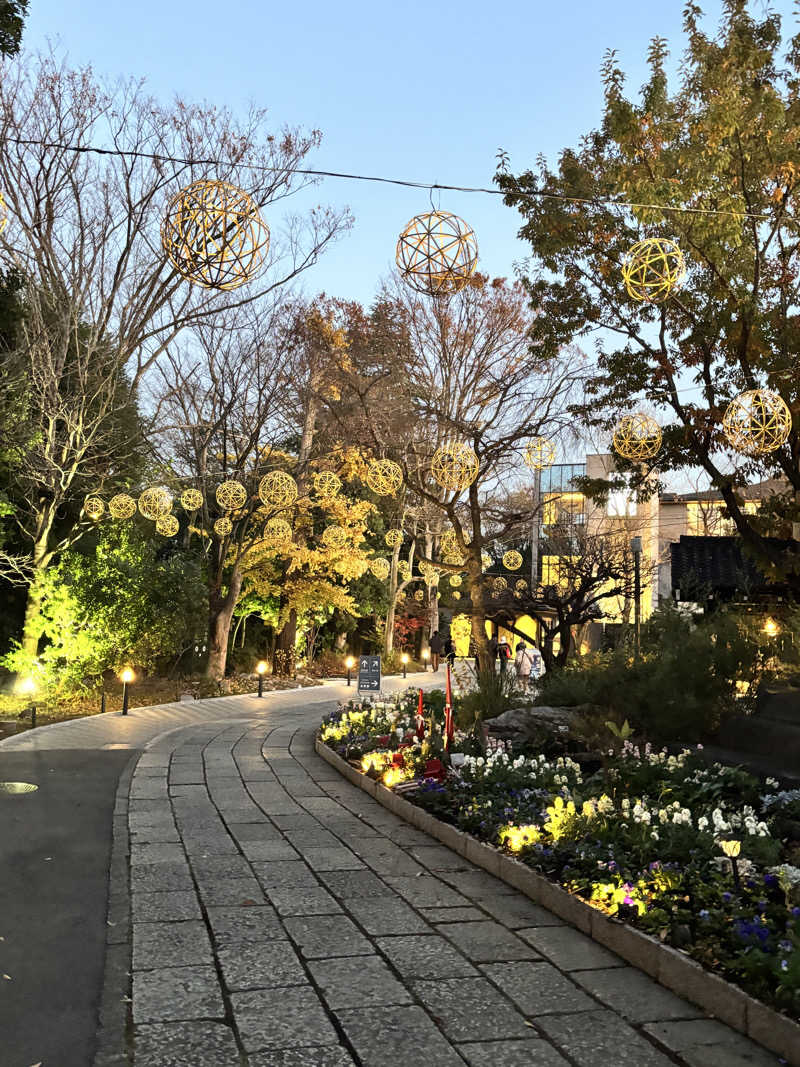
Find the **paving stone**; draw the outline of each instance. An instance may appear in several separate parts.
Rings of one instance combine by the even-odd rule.
[[[478,962],[537,959],[538,955],[531,947],[504,927],[493,921],[487,920],[482,922],[454,923],[441,926],[439,931],[454,943],[461,952],[471,960]]]
[[[423,866],[433,871],[472,871],[476,870],[475,866],[452,850],[442,845],[418,845],[410,848],[411,855]]]
[[[258,882],[253,878],[235,879],[201,883],[199,887],[200,895],[205,907],[222,906],[230,907],[244,905],[248,902],[258,904],[266,903],[264,893]]]
[[[378,946],[404,978],[415,978],[428,979],[467,976],[479,976],[477,969],[443,938],[435,935],[430,936],[384,937],[377,940]]]
[[[302,810],[298,807],[298,811],[290,813],[279,813],[272,816],[273,823],[281,830],[285,832],[291,831],[313,833],[325,832],[317,819],[312,815]]]
[[[176,922],[133,923],[133,969],[137,971],[161,968],[213,964],[211,949],[205,924],[201,921],[189,921]]]
[[[387,883],[410,903],[416,907],[431,907],[464,906],[470,905],[470,901],[435,877],[425,875],[420,877],[386,877]]]
[[[348,1051],[341,1046],[331,1047],[318,1046],[311,1048],[303,1048],[275,1050],[253,1054],[248,1057],[250,1067],[351,1067],[354,1062]]]
[[[485,897],[507,894],[512,895],[518,893],[514,888],[481,870],[472,871],[443,871],[438,876],[463,895],[478,901]]]
[[[333,894],[342,899],[385,897],[394,895],[394,891],[369,870],[360,871],[342,871],[320,872],[320,880],[326,884]]]
[[[184,834],[183,839],[184,846],[188,854],[192,856],[214,857],[221,856],[236,856],[240,854],[235,841],[225,833],[218,833],[195,836]]]
[[[530,1036],[531,1026],[509,1001],[483,978],[449,978],[432,981],[418,981],[413,983],[413,990],[426,1008],[438,1021],[446,1035],[454,1041],[471,1041]]]
[[[574,973],[574,981],[594,995],[598,999],[631,1022],[641,1023],[665,1020],[702,1018],[703,1013],[699,1009],[680,998],[641,972],[631,967],[615,967]]]
[[[324,999],[331,1009],[358,1007],[372,1005],[394,1005],[411,1003],[412,999],[408,990],[397,979],[383,960],[377,956],[358,956],[322,960],[309,963],[309,970],[318,986]]]
[[[471,1067],[568,1067],[568,1062],[549,1044],[543,1040],[532,1039],[530,1040],[513,1040],[460,1044],[458,1049]]]
[[[751,1043],[752,1047],[748,1049],[735,1048],[728,1045],[701,1045],[682,1050],[680,1054],[681,1062],[690,1067],[777,1067],[788,1062],[779,1058],[760,1047]]]
[[[176,967],[133,973],[133,1019],[135,1023],[217,1018],[224,1019],[225,1011],[215,967]]]
[[[248,823],[228,823],[228,828],[234,839],[240,842],[249,841],[271,841],[280,842],[284,840],[281,834],[266,817],[262,816],[261,820]]]
[[[231,994],[234,1018],[244,1046],[247,1052],[270,1048],[288,1048],[301,1045],[335,1045],[339,1042],[336,1032],[315,992],[311,989],[285,988],[277,996],[271,989]]]
[[[216,855],[210,855],[202,854],[190,854],[190,861],[192,869],[198,882],[207,881],[218,881],[223,876],[230,879],[247,878],[252,877],[252,871],[246,859],[240,856]]]
[[[545,927],[519,930],[519,935],[535,948],[539,953],[555,962],[560,969],[569,971],[573,970],[618,967],[626,966],[623,960],[579,931],[569,926]]]
[[[481,970],[512,999],[525,1014],[535,1017],[552,1012],[567,1012],[590,1011],[596,1007],[595,1002],[564,975],[547,962],[521,961],[520,962],[498,963],[483,966]]]
[[[305,862],[315,871],[359,870],[364,868],[364,864],[354,853],[344,846],[334,847],[306,848],[301,850]]]
[[[331,895],[321,885],[310,888],[271,888],[266,891],[268,898],[281,916],[291,916],[316,915],[340,913],[342,908]]]
[[[222,948],[254,941],[281,940],[287,937],[286,933],[272,907],[263,904],[255,907],[208,907],[207,913],[215,943]]]
[[[347,910],[370,936],[410,934],[426,934],[432,932],[430,927],[417,912],[402,900],[387,898],[381,898],[375,901],[355,899],[348,902]]]
[[[249,861],[272,861],[299,860],[300,856],[287,842],[279,841],[253,841],[245,840],[240,843],[242,851]]]
[[[734,1056],[740,1057],[740,1062],[757,1065],[774,1065],[777,1059],[748,1038],[716,1020],[706,1019],[697,1019],[688,1021],[656,1022],[646,1024],[642,1029],[657,1039],[663,1045],[683,1058],[691,1051],[693,1061],[698,1063],[705,1062],[711,1045],[718,1050],[724,1050],[727,1056],[726,1064],[734,1064]]]
[[[441,908],[420,908],[421,913],[425,919],[434,924],[441,924],[454,922],[485,921],[486,915],[475,907],[467,907]]]
[[[491,914],[498,921],[509,928],[518,930],[527,927],[550,926],[564,926],[563,921],[548,910],[539,906],[520,894],[515,895],[501,894],[502,895],[481,897],[478,902],[480,907]]]
[[[370,954],[374,951],[369,941],[360,933],[350,919],[344,916],[337,916],[334,920],[328,916],[302,916],[285,918],[284,925],[291,938],[299,944],[302,953],[307,959]]]
[[[165,822],[156,826],[129,827],[131,844],[149,844],[162,843],[179,844],[181,839],[172,819],[169,823]]]
[[[134,1029],[136,1067],[185,1067],[189,1064],[201,1064],[205,1067],[239,1067],[240,1058],[235,1038],[230,1028],[220,1023],[195,1021],[190,1023],[171,1023],[138,1025]]]
[[[373,1007],[358,1009],[340,1009],[336,1014],[363,1067],[385,1067],[389,1056],[396,1063],[409,1065],[430,1064],[436,1067],[463,1067],[463,1060],[450,1045],[423,1010],[415,1005],[392,1007]]]
[[[273,940],[247,943],[218,949],[218,956],[227,989],[236,991],[300,985],[308,985],[308,980],[299,958],[288,941]]]
[[[265,889],[276,888],[313,888],[319,884],[314,874],[304,862],[298,860],[294,861],[253,861],[252,868],[258,880]]]
[[[348,842],[352,848],[363,860],[370,867],[382,876],[403,877],[414,877],[425,873],[425,869],[410,856],[403,849],[382,837],[368,837],[354,840]]]
[[[674,1063],[637,1033],[614,1013],[602,1009],[566,1015],[537,1016],[536,1025],[579,1067],[596,1067],[600,1064],[612,1064],[616,1067],[669,1067]]]
[[[185,860],[183,845],[174,843],[138,843],[132,843],[130,854],[130,862],[132,866],[169,862],[175,864],[182,864]]]
[[[155,922],[174,922],[185,920],[202,918],[198,899],[194,891],[173,891],[175,892],[134,893],[132,897],[132,916],[134,923]]]
[[[184,860],[181,864],[168,863],[142,864],[131,868],[131,891],[136,892],[193,891],[194,887],[188,866]]]
[[[315,828],[293,830],[289,829],[284,830],[286,839],[294,847],[302,851],[308,848],[332,847],[340,847],[341,843],[337,837],[317,823]]]

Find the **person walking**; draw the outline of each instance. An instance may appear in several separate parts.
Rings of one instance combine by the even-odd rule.
[[[499,658],[500,666],[500,672],[505,674],[508,661],[511,657],[511,649],[504,635],[497,644],[497,654]]]
[[[439,667],[439,658],[442,651],[442,641],[438,629],[431,634],[429,643],[431,654],[433,672],[436,673]]]
[[[516,649],[515,664],[516,673],[524,691],[529,690],[531,675],[533,670],[534,660],[532,651],[527,648],[524,641],[520,641],[517,645]]]
[[[443,647],[443,653],[446,660],[451,669],[454,667],[456,655],[455,646],[451,636],[448,636],[444,642]]]
[[[489,651],[491,658],[492,671],[496,671],[496,664],[498,656],[498,644],[496,636],[493,636],[489,643]]]

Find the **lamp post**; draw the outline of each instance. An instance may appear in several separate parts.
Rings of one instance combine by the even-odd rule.
[[[351,685],[351,672],[355,664],[355,660],[353,656],[348,656],[345,661],[347,685],[349,688]]]
[[[639,535],[631,539],[631,547],[634,559],[634,657],[637,661],[640,655],[641,595],[641,565],[642,539]]]
[[[133,670],[130,668],[124,668],[119,676],[123,684],[123,692],[122,715],[127,715],[129,698],[128,686],[134,681],[135,677]]]
[[[407,675],[407,666],[409,661],[409,657],[408,653],[403,652],[401,656],[401,660],[403,669],[403,678],[406,679]]]
[[[263,660],[258,662],[256,669],[258,676],[258,691],[257,695],[259,699],[263,697],[263,681],[267,668],[267,663]]]

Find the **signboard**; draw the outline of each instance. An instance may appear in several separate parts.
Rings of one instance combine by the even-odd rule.
[[[358,691],[380,692],[381,686],[381,657],[378,655],[363,655],[359,657]]]

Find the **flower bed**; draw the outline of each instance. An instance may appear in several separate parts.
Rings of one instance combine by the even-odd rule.
[[[800,1014],[800,791],[780,791],[773,780],[762,781],[741,769],[706,764],[699,749],[673,755],[626,743],[618,753],[607,753],[600,769],[586,775],[572,759],[498,750],[482,755],[473,737],[457,734],[449,755],[442,752],[443,693],[427,693],[424,699],[424,738],[420,743],[416,713],[417,693],[411,690],[390,701],[347,705],[323,722],[319,738],[346,759],[440,819],[520,859],[604,913],[621,918],[665,943],[682,949],[705,966],[797,1019]],[[732,860],[723,853],[723,841],[728,852],[740,851]]]

